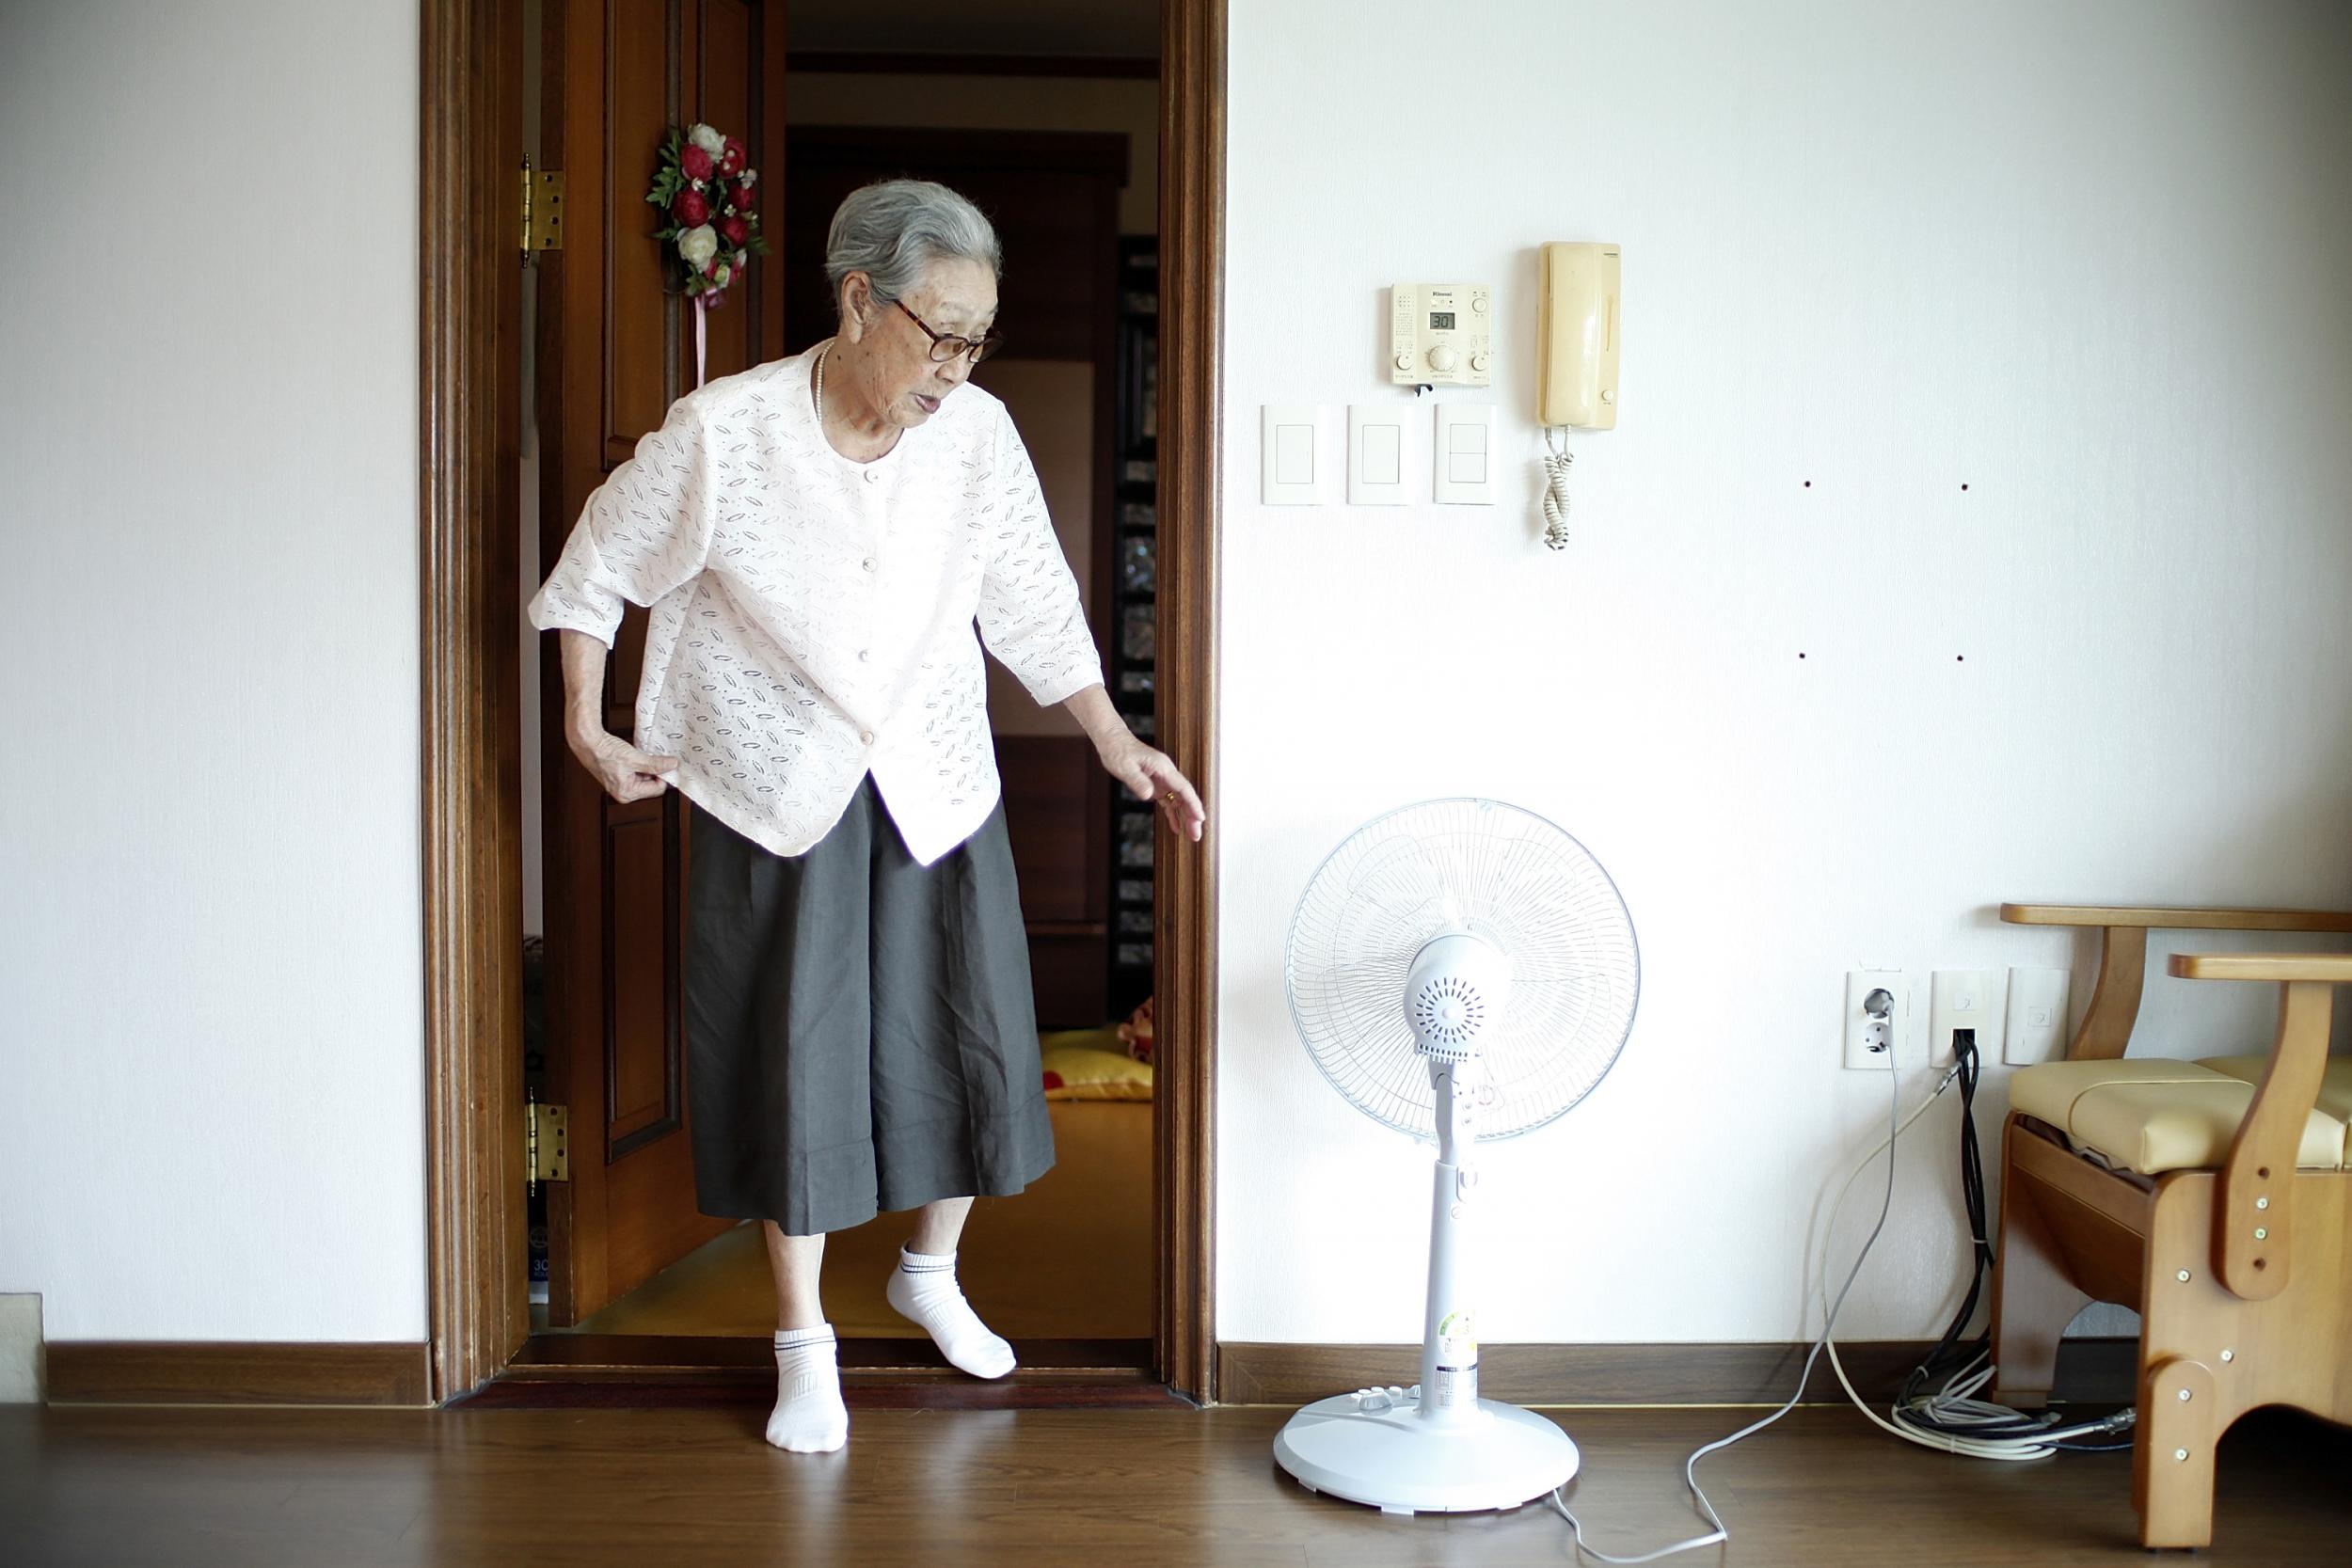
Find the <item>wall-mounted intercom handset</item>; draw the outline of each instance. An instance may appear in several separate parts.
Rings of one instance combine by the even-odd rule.
[[[1617,245],[1593,242],[1553,242],[1542,245],[1540,258],[1537,390],[1537,420],[1545,429],[1546,486],[1542,502],[1547,546],[1564,549],[1567,539],[1568,473],[1574,458],[1565,446],[1565,428],[1614,429],[1617,417],[1621,255]]]
[[[1490,288],[1481,284],[1399,284],[1391,286],[1391,378],[1393,385],[1485,387],[1490,384]]]
[[[1546,427],[1615,428],[1618,382],[1618,310],[1621,259],[1618,245],[1609,244],[1555,242],[1541,246],[1538,391],[1538,423]]]

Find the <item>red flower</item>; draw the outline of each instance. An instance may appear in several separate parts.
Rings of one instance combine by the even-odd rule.
[[[719,232],[730,246],[740,247],[745,244],[749,233],[748,224],[741,216],[728,215],[719,220],[716,226]]]
[[[713,165],[709,154],[698,146],[689,143],[682,148],[679,157],[680,169],[691,180],[707,180],[713,175]]]
[[[738,185],[731,191],[729,198],[738,210],[744,213],[749,213],[755,210],[756,205],[755,186],[749,185]]]
[[[679,193],[674,200],[671,214],[681,226],[691,228],[707,222],[709,216],[708,202],[703,195],[691,189]]]
[[[727,137],[719,165],[720,172],[731,176],[740,172],[748,164],[748,150],[737,138]]]

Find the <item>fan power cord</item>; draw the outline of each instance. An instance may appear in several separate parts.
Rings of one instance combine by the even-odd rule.
[[[1732,1446],[1777,1422],[1798,1404],[1819,1357],[1830,1344],[1836,1319],[1887,1221],[1894,1189],[1895,1161],[1890,1150],[1902,1131],[1927,1110],[1959,1073],[1956,1067],[1906,1119],[1900,1117],[1899,1084],[1891,1050],[1886,1067],[1889,1087],[1889,1134],[1856,1169],[1857,1173],[1883,1150],[1889,1150],[1886,1183],[1878,1218],[1830,1307],[1821,1336],[1813,1343],[1789,1399],[1772,1414],[1726,1436],[1699,1447],[1685,1461],[1685,1480],[1698,1513],[1711,1528],[1708,1533],[1638,1556],[1619,1557],[1602,1552],[1584,1542],[1581,1524],[1565,1503],[1558,1487],[1547,1496],[1549,1503],[1570,1525],[1575,1550],[1603,1562],[1629,1568],[1699,1548],[1728,1543],[1728,1530],[1695,1479],[1695,1465],[1703,1457]]]
[[[1554,551],[1565,549],[1568,541],[1567,517],[1569,504],[1568,481],[1574,455],[1565,448],[1565,432],[1557,428],[1547,428],[1544,434],[1546,452],[1542,460],[1546,480],[1541,505],[1545,523],[1544,543]]]

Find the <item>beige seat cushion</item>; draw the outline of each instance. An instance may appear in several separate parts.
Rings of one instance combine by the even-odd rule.
[[[2153,1058],[2052,1062],[2021,1069],[2010,1079],[2010,1106],[2061,1129],[2080,1148],[2094,1150],[2114,1165],[2151,1176],[2171,1170],[2215,1168],[2220,1164],[2254,1094],[2254,1085],[2201,1064]],[[2344,1161],[2346,1122],[2314,1109],[2307,1120],[2296,1164],[2305,1168],[2340,1168]]]
[[[2352,1056],[2334,1056],[2329,1058],[2316,1103],[2319,1110],[2352,1129]],[[2270,1059],[2267,1054],[2201,1058],[2200,1065],[2248,1083],[2259,1085]],[[2352,1131],[2348,1131],[2346,1159],[2352,1161]]]

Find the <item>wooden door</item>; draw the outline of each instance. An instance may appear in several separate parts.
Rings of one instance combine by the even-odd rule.
[[[761,174],[763,229],[780,251],[784,160],[784,5],[775,0],[545,0],[543,163],[565,173],[564,249],[542,256],[536,349],[542,460],[541,560],[554,562],[592,491],[693,383],[692,319],[679,299],[665,293],[658,211],[644,200],[667,128],[703,120],[745,141]],[[561,665],[549,653],[542,684],[549,1101],[567,1106],[570,1179],[549,1189],[550,1323],[571,1324],[730,1226],[695,1209],[686,1103],[682,956],[687,814],[676,792],[626,806],[612,802],[571,756],[562,736]],[[728,374],[783,353],[780,263],[759,257],[707,324],[709,376]],[[631,609],[609,662],[603,710],[608,729],[631,736],[646,613]]]

